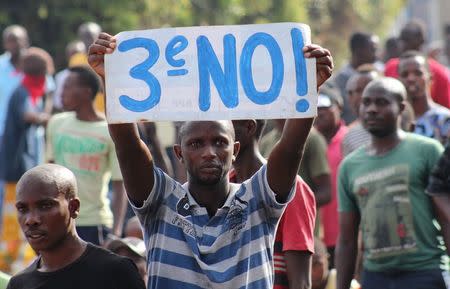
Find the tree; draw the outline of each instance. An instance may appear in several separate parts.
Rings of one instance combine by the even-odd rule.
[[[348,37],[356,30],[368,31],[378,34],[383,38],[388,32],[387,30],[406,1],[402,0],[241,0],[167,0],[163,1],[145,0],[124,1],[120,0],[48,0],[44,1],[26,0],[12,0],[0,2],[0,30],[14,23],[23,25],[28,29],[33,45],[47,49],[55,58],[56,64],[60,69],[64,64],[64,48],[68,42],[75,39],[78,26],[85,21],[93,21],[99,23],[104,30],[114,34],[120,31],[164,27],[173,27],[199,25],[219,25],[285,22],[302,22],[311,25],[313,41],[330,48],[338,65],[348,56]],[[383,21],[379,21],[382,14]]]

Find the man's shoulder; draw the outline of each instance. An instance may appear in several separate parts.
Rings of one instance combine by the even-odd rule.
[[[405,137],[403,141],[407,144],[410,144],[418,148],[419,148],[418,145],[425,146],[429,146],[433,147],[438,146],[442,146],[438,140],[415,133],[411,133],[407,132]]]
[[[57,122],[68,119],[74,119],[75,117],[75,113],[73,112],[60,112],[62,113],[57,113],[53,115],[52,116],[49,121],[50,122]]]
[[[14,90],[11,95],[11,99],[23,98],[28,97],[29,94],[27,90],[23,85],[18,85]]]
[[[121,262],[127,258],[125,258],[117,255],[103,248],[90,243],[88,243],[87,247],[88,253],[86,257],[89,259],[96,260],[95,262],[103,263],[108,264],[116,264]]]
[[[346,63],[342,68],[337,71],[335,78],[336,79],[348,78],[355,71],[350,64],[351,63]]]
[[[17,289],[20,288],[26,288],[25,284],[30,281],[31,281],[33,277],[36,273],[37,272],[36,267],[37,260],[36,260],[26,268],[19,272],[15,274],[11,278],[9,281],[11,288]]]
[[[324,150],[326,149],[327,145],[325,138],[322,135],[317,129],[313,128],[311,128],[310,132],[306,140],[305,146],[306,146],[305,150],[308,150],[310,147],[321,148]]]
[[[47,126],[47,130],[51,132],[52,132],[59,129],[59,128],[68,126],[70,127],[72,122],[75,118],[75,114],[72,112],[63,112],[52,115],[48,122]]]
[[[450,109],[447,108],[438,104],[437,103],[434,107],[429,110],[430,114],[435,115],[442,116],[447,118],[450,117]]]
[[[115,272],[120,272],[120,271],[133,266],[133,264],[131,260],[122,256],[117,255],[105,249],[95,245],[88,243],[86,252],[84,256],[80,257],[79,262],[73,262],[73,270],[77,271],[82,274],[90,274],[92,269],[96,268],[98,274],[111,274]]]
[[[443,75],[448,77],[448,71],[447,67],[443,65],[437,61],[431,58],[428,58],[428,64],[433,73],[438,73],[443,74]]]
[[[369,158],[366,153],[366,145],[364,145],[355,150],[350,153],[343,159],[341,163],[341,167],[348,166],[352,166],[362,162],[363,161]]]

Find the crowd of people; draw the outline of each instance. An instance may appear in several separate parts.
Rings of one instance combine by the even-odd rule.
[[[91,21],[80,25],[77,38],[66,46],[67,67],[55,74],[52,56],[43,49],[31,46],[26,29],[19,25],[11,25],[3,31],[4,54],[0,55],[0,288],[259,288],[368,289],[375,288],[450,289],[450,71],[447,63],[425,52],[426,33],[422,22],[414,20],[406,23],[398,36],[387,39],[382,58],[377,35],[356,31],[349,40],[350,59],[341,69],[333,71],[332,52],[318,45],[307,45],[303,50],[305,57],[316,59],[318,97],[316,118],[264,120],[202,121],[124,124],[108,124],[105,117],[104,98],[104,57],[116,49],[116,39]],[[446,40],[450,48],[449,32]]]

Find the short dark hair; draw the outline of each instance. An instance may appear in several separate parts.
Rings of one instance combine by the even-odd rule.
[[[76,66],[68,68],[69,72],[76,73],[78,76],[78,80],[80,84],[80,85],[85,86],[90,88],[92,93],[91,95],[92,99],[94,99],[100,88],[100,83],[99,79],[97,75],[93,70],[86,66]]]
[[[53,60],[49,53],[41,48],[35,47],[30,47],[27,51],[24,57],[23,62],[23,69],[25,74],[36,76],[44,76],[47,74],[53,74],[54,70],[54,65]]]
[[[406,89],[402,83],[398,80],[394,78],[388,77],[381,77],[371,81],[365,88],[363,94],[364,94],[371,90],[378,91],[382,91],[385,93],[387,93],[395,99],[399,103],[403,103],[406,99],[407,94]]]
[[[428,63],[427,58],[424,54],[419,51],[413,50],[408,50],[401,54],[399,58],[399,61],[411,58],[417,58],[415,57],[423,58],[424,62],[424,65],[427,72],[430,73],[430,69]]]
[[[372,34],[361,32],[356,32],[351,35],[349,43],[350,49],[351,52],[354,53],[361,49],[364,49],[370,41],[373,36]]]
[[[187,135],[190,130],[189,126],[191,123],[198,122],[209,122],[207,121],[185,121],[181,123],[179,127],[178,132],[177,142],[180,144],[181,144],[183,138]],[[235,138],[235,134],[234,127],[231,121],[229,121],[229,123],[226,128],[233,140],[234,142]]]
[[[424,38],[426,35],[426,26],[424,22],[418,19],[412,19],[412,20],[406,23],[401,29],[399,38],[402,39],[405,35],[405,33],[409,33],[411,32],[418,36],[420,36]]]

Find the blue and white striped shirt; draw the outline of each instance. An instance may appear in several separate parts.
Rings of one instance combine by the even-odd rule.
[[[273,264],[273,247],[277,225],[287,202],[283,204],[277,202],[274,193],[268,185],[266,172],[268,167],[263,166],[253,177],[241,184],[231,184],[232,189],[224,205],[210,219],[205,207],[200,207],[188,191],[186,184],[183,186],[159,170],[155,168],[155,183],[151,193],[141,208],[133,207],[144,229],[144,240],[147,246],[148,274],[148,288],[160,289],[237,288],[272,288],[274,279]],[[288,200],[292,199],[294,193],[292,189]]]

